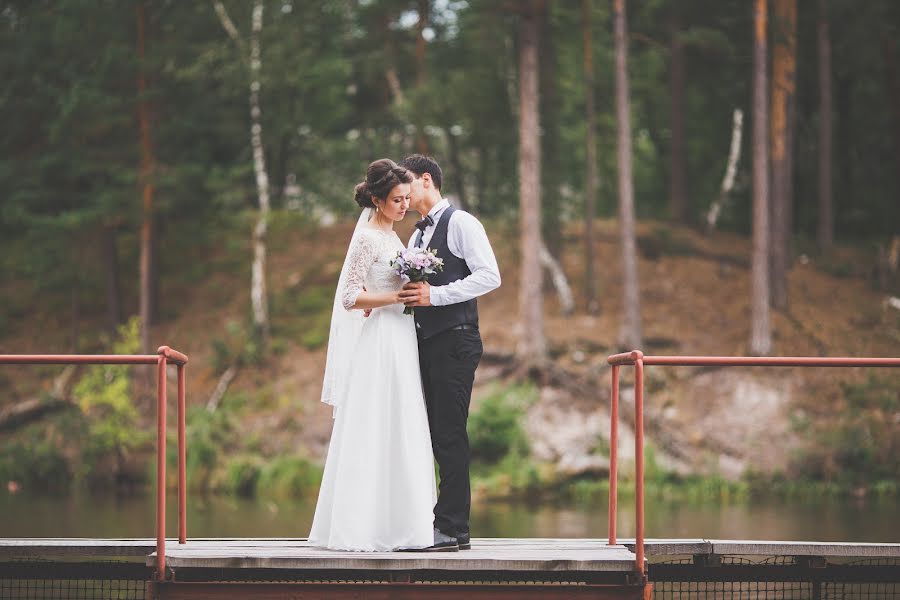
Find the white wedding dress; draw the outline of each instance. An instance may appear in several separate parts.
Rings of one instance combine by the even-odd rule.
[[[341,403],[335,402],[335,419],[309,542],[314,546],[353,551],[389,551],[401,548],[427,547],[433,543],[433,508],[436,501],[435,478],[431,441],[419,370],[418,349],[413,317],[403,314],[404,305],[398,304],[374,309],[361,323],[355,346],[344,353],[341,375],[334,386],[340,388]],[[399,290],[403,282],[388,265],[404,245],[394,232],[385,232],[359,226],[351,242],[338,291],[344,309],[353,305],[362,288],[374,293]]]

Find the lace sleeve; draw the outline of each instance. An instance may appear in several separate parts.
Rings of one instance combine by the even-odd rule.
[[[348,251],[346,278],[342,283],[341,294],[342,305],[347,310],[351,310],[356,302],[358,296],[363,291],[366,275],[377,257],[372,237],[361,231],[352,242]]]

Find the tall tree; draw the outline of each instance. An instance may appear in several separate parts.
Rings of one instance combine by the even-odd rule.
[[[518,358],[525,368],[542,368],[546,359],[546,345],[543,328],[542,273],[540,249],[543,245],[541,237],[541,160],[539,110],[539,19],[543,9],[543,0],[531,0],[522,12],[519,29],[519,177],[521,248],[521,277],[519,303],[521,334],[517,349]]]
[[[263,343],[263,348],[267,346],[269,331],[268,303],[266,278],[267,230],[270,209],[269,180],[266,168],[265,151],[262,139],[262,118],[259,97],[261,86],[260,74],[262,66],[260,39],[263,23],[263,0],[256,0],[253,7],[250,43],[250,92],[251,142],[255,177],[257,186],[259,209],[253,233],[254,258],[252,266],[251,297],[254,326]]]
[[[140,275],[139,312],[141,324],[141,351],[146,354],[152,352],[149,329],[152,322],[153,307],[152,298],[153,247],[153,237],[155,216],[154,211],[154,191],[153,174],[156,162],[151,131],[151,122],[145,70],[147,17],[144,2],[138,2],[136,6],[137,16],[137,46],[138,68],[137,82],[138,100],[138,114],[140,138],[140,164],[139,179],[142,192],[142,221],[140,233]]]
[[[268,346],[269,328],[266,264],[268,223],[270,210],[269,181],[265,157],[265,149],[262,139],[262,115],[260,101],[262,58],[261,57],[260,40],[263,24],[264,0],[255,0],[252,11],[250,40],[249,45],[249,78],[250,138],[253,157],[253,163],[259,207],[252,237],[254,253],[251,272],[251,300],[254,328],[264,348]],[[234,41],[242,55],[242,59],[246,60],[245,45],[237,29],[221,1],[215,1],[214,7],[221,23],[226,32]]]
[[[415,58],[417,95],[421,96],[424,92],[427,77],[426,58],[426,46],[425,31],[428,26],[428,22],[430,10],[430,0],[417,0],[418,21],[416,27],[416,37]],[[416,126],[416,144],[417,152],[428,155],[429,149],[428,141],[425,130],[424,108],[417,103],[415,108]]]
[[[542,208],[541,221],[542,237],[551,255],[559,256],[563,237],[561,217],[561,187],[564,181],[561,162],[560,115],[560,95],[559,91],[560,65],[554,13],[555,3],[543,1],[540,3],[541,13],[538,18],[540,46],[539,59],[539,77],[541,162]]]
[[[635,232],[635,216],[632,171],[632,147],[630,117],[629,85],[627,69],[628,51],[625,0],[614,0],[614,34],[618,175],[619,218],[622,253],[623,293],[623,317],[619,340],[622,347],[634,349],[642,346],[642,336],[640,314],[640,299]]]
[[[818,179],[819,207],[817,229],[817,242],[820,251],[825,252],[832,247],[834,239],[834,229],[832,187],[832,113],[831,44],[827,0],[819,0],[817,33],[818,59],[819,124]]]
[[[597,293],[597,284],[595,274],[594,223],[598,179],[596,137],[596,121],[594,91],[594,73],[592,31],[593,20],[592,16],[593,0],[582,0],[582,13],[581,17],[583,48],[583,70],[585,94],[585,119],[586,133],[585,140],[586,172],[584,217],[585,271],[585,294],[588,312],[594,313],[598,310]]]
[[[790,262],[793,203],[792,199],[793,177],[793,131],[795,96],[796,46],[796,30],[797,8],[796,0],[774,0],[774,46],[772,54],[771,105],[771,204],[770,217],[771,235],[770,246],[771,256],[770,273],[772,306],[784,310],[788,304],[787,270]]]
[[[686,223],[688,219],[688,205],[685,124],[685,54],[681,28],[681,5],[677,2],[672,2],[670,8],[669,22],[670,36],[670,66],[669,73],[671,138],[670,151],[670,172],[669,205],[670,218],[677,223]]]
[[[750,352],[755,355],[767,355],[772,351],[769,306],[769,276],[768,272],[769,220],[768,195],[769,177],[767,133],[768,125],[767,81],[767,0],[754,0],[753,90],[753,232],[751,276],[751,329]]]

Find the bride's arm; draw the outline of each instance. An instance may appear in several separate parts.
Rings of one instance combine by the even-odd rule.
[[[349,250],[348,268],[341,292],[342,305],[347,310],[366,310],[400,303],[400,291],[379,293],[369,292],[364,289],[365,278],[371,266],[378,257],[372,240],[368,235],[362,234],[354,239]]]

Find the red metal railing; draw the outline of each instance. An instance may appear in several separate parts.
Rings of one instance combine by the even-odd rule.
[[[161,580],[165,578],[166,466],[166,407],[167,403],[166,372],[167,363],[171,363],[177,365],[178,397],[177,409],[178,431],[178,521],[179,543],[186,544],[186,485],[185,420],[185,370],[188,360],[187,356],[167,346],[160,346],[157,355],[0,355],[0,364],[17,364],[24,365],[47,364],[126,364],[130,365],[157,364],[157,535],[157,568],[156,577]]]
[[[644,393],[644,367],[648,365],[675,366],[734,366],[805,367],[900,367],[900,358],[827,358],[805,357],[730,357],[708,356],[645,356],[640,350],[608,356],[608,362],[611,366],[611,406],[609,490],[609,513],[608,517],[609,545],[616,545],[617,491],[617,466],[619,379],[619,367],[630,365],[635,366],[635,487],[636,516],[635,537],[636,570],[644,573],[644,438],[643,415]]]

